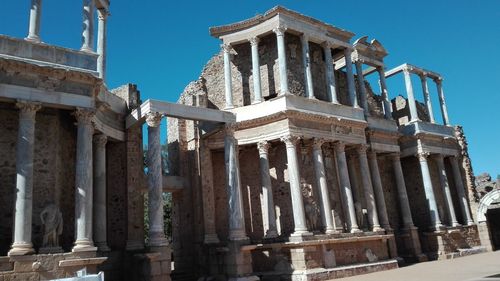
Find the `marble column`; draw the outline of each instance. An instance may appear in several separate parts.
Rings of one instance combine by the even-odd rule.
[[[258,47],[260,38],[256,37],[252,37],[254,38],[249,39],[250,45],[251,43],[252,63],[252,69],[253,83],[254,95],[254,99],[253,103],[258,103],[262,102],[261,78],[260,69],[259,54]]]
[[[289,179],[291,196],[292,202],[292,207],[294,222],[294,233],[292,233],[292,236],[302,236],[311,235],[307,228],[306,221],[305,212],[300,181],[300,177],[299,166],[297,156],[297,152],[296,147],[298,142],[298,138],[293,136],[287,135],[289,136],[284,136],[280,139],[286,144],[287,162],[287,167]]]
[[[402,169],[401,164],[400,157],[399,153],[391,155],[392,162],[396,181],[397,189],[399,204],[401,211],[404,227],[409,229],[414,227],[412,216],[407,193],[406,186]]]
[[[450,124],[449,118],[448,115],[447,108],[445,100],[444,92],[442,86],[442,78],[438,78],[434,80],[436,84],[437,88],[438,95],[441,109],[442,117],[444,124],[444,125],[449,126]]]
[[[283,95],[288,93],[288,87],[287,68],[287,64],[285,39],[285,35],[286,27],[278,27],[272,30],[276,34],[277,38],[278,60],[279,65],[280,85],[280,90],[279,95]]]
[[[302,59],[304,70],[304,71],[305,93],[307,98],[313,99],[315,98],[314,94],[314,90],[311,69],[311,62],[309,46],[308,36],[304,34],[302,34],[300,38],[301,42],[302,52]]]
[[[330,203],[330,199],[328,189],[326,175],[324,160],[321,146],[325,141],[321,139],[314,139],[313,146],[313,161],[316,179],[316,181],[320,191],[319,194],[319,198],[321,210],[321,214],[323,225],[325,229],[325,234],[331,234],[336,233],[333,223],[332,211]]]
[[[443,192],[444,196],[445,204],[447,208],[448,214],[448,218],[450,223],[452,227],[459,226],[456,216],[455,212],[451,193],[448,181],[444,164],[444,158],[442,154],[437,154],[435,158],[437,163],[438,169],[441,188]]]
[[[380,175],[379,167],[378,166],[377,155],[375,151],[369,151],[368,156],[369,166],[371,171],[371,175],[376,202],[380,223],[385,230],[392,230],[389,222],[385,200],[384,192]]]
[[[19,108],[19,125],[16,149],[16,188],[13,233],[13,242],[11,250],[8,252],[8,256],[25,255],[34,253],[32,241],[32,215],[33,193],[33,162],[34,156],[35,126],[36,112],[41,108],[40,104],[29,102],[20,101],[16,103],[16,107]]]
[[[474,223],[470,211],[469,204],[467,198],[465,194],[465,190],[457,158],[456,156],[452,156],[449,158],[451,164],[453,173],[454,181],[459,199],[462,216],[466,225],[473,225]]]
[[[387,84],[386,82],[385,75],[384,67],[382,66],[376,68],[379,75],[379,79],[381,91],[381,95],[383,100],[384,110],[384,115],[386,119],[392,119],[392,107],[391,103],[389,99]]]
[[[359,88],[359,93],[360,101],[365,113],[365,116],[369,116],[369,111],[367,99],[367,94],[364,79],[362,68],[362,62],[358,60],[355,63],[357,76],[357,80]]]
[[[263,215],[263,220],[265,227],[265,238],[274,238],[278,237],[277,227],[276,222],[276,218],[272,186],[271,179],[269,169],[269,157],[268,150],[270,146],[269,142],[265,141],[261,141],[257,143],[257,146],[259,153],[260,172],[262,189]]]
[[[325,71],[327,86],[327,94],[331,102],[335,104],[339,104],[336,88],[335,76],[334,73],[334,63],[331,52],[330,45],[326,42],[322,44],[325,60]]]
[[[94,188],[93,195],[94,202],[93,207],[94,229],[94,241],[99,251],[108,251],[110,250],[107,244],[107,224],[106,195],[106,179],[106,147],[107,139],[106,135],[100,134],[94,136],[93,145],[94,150],[93,159],[93,182]]]
[[[221,46],[223,50],[224,66],[224,70],[225,92],[225,103],[226,101],[225,109],[231,109],[234,107],[233,103],[232,84],[231,63],[231,52],[232,48],[230,44],[222,44]]]
[[[430,154],[427,152],[418,152],[417,156],[419,160],[421,171],[424,188],[425,196],[427,200],[427,206],[429,209],[431,225],[429,226],[430,230],[434,230],[437,231],[443,228],[440,218],[437,205],[435,198],[434,191],[432,183],[429,169],[428,165],[427,158]]]
[[[94,128],[92,122],[95,113],[94,110],[78,108],[74,113],[77,120],[77,134],[75,188],[75,197],[76,240],[72,252],[89,251],[95,251],[92,232],[93,220],[92,216],[93,206],[93,154],[92,145]]]
[[[358,226],[354,205],[350,182],[349,177],[347,164],[345,152],[345,144],[340,142],[336,142],[334,146],[337,163],[339,172],[340,188],[342,196],[346,205],[348,211],[346,215],[348,224],[350,229],[350,232],[353,233],[361,232]]]
[[[106,77],[106,58],[107,52],[106,54],[107,42],[107,20],[108,14],[107,10],[103,9],[98,9],[98,35],[97,48],[97,52],[99,56],[97,62],[97,69],[99,73],[100,78],[105,81]]]
[[[163,115],[157,112],[153,112],[147,114],[146,121],[148,132],[147,168],[148,190],[148,198],[149,236],[149,247],[160,247],[168,245],[168,241],[165,236],[164,229],[164,220],[163,183],[161,151],[161,130],[160,126]]]
[[[88,52],[94,52],[94,16],[95,4],[94,0],[83,0],[83,24],[82,41],[82,45],[81,50]]]
[[[351,104],[354,108],[359,108],[359,107],[356,95],[355,84],[353,72],[352,70],[351,49],[347,48],[344,51],[345,62],[346,68],[347,81],[347,85],[349,97]]]
[[[410,122],[416,121],[420,120],[418,116],[418,114],[413,89],[410,73],[407,69],[403,70],[404,75],[407,94],[408,101],[409,105],[410,115]]]
[[[373,231],[383,231],[380,225],[379,220],[377,208],[378,202],[375,201],[375,197],[373,187],[372,180],[370,176],[370,168],[368,163],[367,154],[367,147],[363,145],[359,147],[358,146],[357,151],[359,158],[361,176],[364,193],[364,197],[365,197],[368,215],[368,222],[371,227]],[[377,195],[383,195],[383,191],[377,190]],[[372,170],[372,173],[376,172]]]
[[[31,0],[30,14],[29,29],[28,35],[26,38],[26,40],[34,42],[41,42],[40,35],[40,24],[41,20],[42,4],[42,0]]]
[[[235,241],[236,240],[247,240],[248,238],[246,234],[245,224],[243,203],[239,170],[239,160],[238,153],[239,155],[238,143],[234,136],[234,125],[230,124],[226,124],[225,147],[225,161],[228,199],[229,206],[228,210],[229,224],[229,240]]]
[[[421,80],[422,88],[425,102],[429,116],[429,119],[431,123],[435,123],[435,121],[432,106],[431,99],[428,87],[427,81],[427,77],[423,74],[419,75],[419,76]]]

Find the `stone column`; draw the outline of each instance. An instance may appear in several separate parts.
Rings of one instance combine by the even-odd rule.
[[[78,108],[74,114],[77,120],[77,135],[75,187],[75,198],[76,240],[72,252],[89,251],[95,251],[92,232],[93,190],[93,172],[92,145],[94,128],[92,122],[95,113],[94,110]]]
[[[41,42],[40,35],[40,26],[41,18],[42,4],[42,0],[31,0],[30,15],[29,28],[29,32],[27,38],[26,36],[26,40],[34,42]]]
[[[231,124],[226,124],[225,149],[225,161],[228,199],[229,209],[228,207],[229,227],[229,240],[235,241],[236,240],[247,240],[248,238],[246,234],[244,214],[243,203],[239,170],[238,143],[234,136],[235,127]]]
[[[33,176],[34,143],[35,139],[35,122],[36,112],[41,108],[40,104],[28,102],[20,101],[16,103],[16,107],[19,108],[19,122],[18,135],[16,149],[16,191],[14,215],[13,240],[12,248],[8,253],[9,256],[33,254],[34,251],[31,239],[32,237],[32,224]]]
[[[309,47],[309,43],[307,35],[303,34],[302,34],[300,38],[301,40],[302,54],[302,58],[304,70],[304,75],[305,89],[306,97],[313,99],[315,98],[314,94],[314,90],[312,77],[311,70],[311,63]]]
[[[107,79],[106,78],[106,59],[107,37],[107,20],[108,14],[107,10],[103,9],[98,9],[98,31],[97,52],[99,55],[97,62],[97,69],[99,73],[99,77],[103,80]]]
[[[335,149],[335,153],[339,172],[340,188],[344,201],[347,206],[348,211],[346,215],[348,224],[350,228],[351,233],[361,232],[358,226],[354,205],[354,204],[349,177],[347,164],[345,152],[345,143],[338,142],[334,144]]]
[[[231,51],[232,49],[230,44],[222,44],[221,46],[223,50],[224,65],[224,69],[225,91],[225,98],[226,104],[225,109],[231,109],[235,106],[233,105],[232,84],[231,63]]]
[[[469,205],[466,195],[459,166],[458,161],[456,156],[452,156],[449,158],[452,167],[455,185],[456,187],[463,219],[464,219],[466,225],[473,225],[474,223],[470,212]]]
[[[81,50],[88,52],[94,52],[94,16],[95,4],[94,0],[83,0],[83,24],[82,41],[82,45]]]
[[[272,30],[276,34],[277,38],[278,59],[279,63],[280,86],[280,91],[279,95],[283,95],[288,93],[288,88],[287,69],[286,54],[285,35],[286,27],[278,27]]]
[[[94,198],[93,210],[94,224],[94,241],[99,251],[108,251],[110,250],[107,244],[107,228],[106,191],[106,149],[107,137],[102,134],[94,136],[93,172]]]
[[[429,152],[419,152],[417,155],[418,159],[419,159],[422,176],[425,194],[427,202],[429,208],[431,223],[430,230],[439,230],[443,228],[439,215],[437,204],[435,198],[432,182],[427,161],[427,157],[429,156]]]
[[[288,135],[281,138],[281,140],[285,143],[286,147],[287,159],[287,167],[289,179],[293,213],[294,223],[294,233],[292,233],[292,236],[302,236],[311,235],[307,228],[306,224],[306,220],[300,180],[299,164],[298,163],[296,147],[299,138],[292,136]]]
[[[327,183],[325,168],[324,160],[321,146],[325,141],[321,139],[314,139],[313,146],[313,161],[315,172],[316,177],[316,181],[320,191],[319,194],[319,198],[321,210],[321,215],[326,234],[331,234],[336,233],[333,223],[332,211],[330,204],[330,200]]]
[[[338,98],[337,95],[335,79],[334,70],[334,63],[331,52],[330,45],[326,42],[322,44],[325,60],[325,71],[327,86],[327,94],[331,102],[335,104],[339,104]]]
[[[427,82],[427,77],[423,74],[422,74],[418,76],[420,77],[423,91],[424,98],[427,109],[429,115],[429,119],[431,123],[435,123],[435,121],[432,106],[430,95]]]
[[[359,157],[360,169],[364,194],[366,202],[368,215],[368,221],[373,231],[383,231],[380,225],[379,220],[377,209],[378,202],[375,202],[375,197],[371,178],[370,177],[370,170],[367,157],[367,147],[363,145],[357,148],[357,152]],[[383,200],[383,190],[377,190],[377,195],[381,195]],[[376,171],[372,170],[373,174]]]
[[[148,132],[147,171],[148,185],[148,206],[149,228],[149,247],[160,247],[168,245],[168,241],[165,236],[164,231],[164,212],[163,208],[164,204],[163,199],[163,183],[161,151],[161,144],[160,129],[161,121],[163,116],[157,112],[152,112],[147,115],[146,120]]]
[[[349,96],[351,103],[351,105],[355,108],[359,108],[359,107],[356,95],[354,78],[352,68],[351,53],[351,49],[347,48],[344,50],[345,62],[346,66],[347,84]]]
[[[400,156],[398,152],[397,154],[392,154],[391,158],[392,162],[396,181],[399,204],[401,211],[404,227],[409,229],[414,227],[414,224],[412,218],[405,182],[400,160]]]
[[[414,95],[413,90],[410,73],[408,69],[405,68],[403,71],[404,75],[407,94],[408,101],[409,105],[410,115],[410,122],[416,121],[420,120],[418,116],[418,115],[415,98]]]
[[[380,176],[380,172],[378,166],[377,155],[375,151],[369,151],[368,156],[369,166],[371,171],[371,175],[376,202],[379,217],[382,227],[386,230],[392,230],[389,221],[387,211],[382,183]]]
[[[434,80],[436,84],[438,93],[441,110],[443,122],[444,122],[444,125],[449,126],[450,124],[445,99],[444,92],[442,86],[442,78],[439,78]]]
[[[448,210],[449,219],[451,226],[456,227],[454,226],[459,226],[459,224],[456,218],[456,216],[454,208],[450,189],[448,181],[444,164],[444,159],[442,154],[437,154],[435,158],[437,163],[441,187],[443,191],[446,206]]]
[[[257,143],[257,147],[259,152],[259,156],[261,181],[262,188],[263,214],[263,221],[265,226],[265,238],[274,238],[278,237],[277,227],[276,222],[276,218],[271,179],[269,171],[269,158],[268,151],[270,144],[266,141],[261,141]]]
[[[252,71],[253,79],[254,95],[254,99],[253,103],[258,103],[262,102],[261,78],[260,70],[259,53],[258,49],[259,39],[258,37],[254,37],[249,40],[249,41],[251,45],[252,61]]]
[[[379,75],[379,79],[381,91],[381,95],[383,99],[384,111],[384,115],[386,119],[392,119],[392,107],[391,103],[389,99],[385,75],[384,67],[382,65],[381,67],[377,67],[377,70]]]
[[[369,116],[369,110],[368,106],[366,88],[365,86],[363,73],[362,68],[362,62],[358,60],[355,63],[357,75],[357,79],[359,88],[359,95],[361,104],[364,110],[366,116]]]

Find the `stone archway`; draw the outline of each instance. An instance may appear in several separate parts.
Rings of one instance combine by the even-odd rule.
[[[479,203],[477,214],[478,222],[479,226],[484,225],[488,227],[483,230],[487,233],[482,234],[483,238],[486,234],[487,235],[491,243],[492,250],[496,250],[500,249],[500,189],[496,189],[491,191],[484,196]]]

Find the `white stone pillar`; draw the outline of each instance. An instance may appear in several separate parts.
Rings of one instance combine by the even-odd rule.
[[[77,120],[77,137],[75,187],[75,200],[76,240],[72,252],[89,251],[95,251],[92,232],[93,220],[92,216],[93,206],[93,174],[92,145],[94,128],[92,123],[95,112],[89,109],[84,109],[78,108],[74,114]]]
[[[99,251],[108,251],[110,250],[107,244],[107,231],[106,188],[107,184],[106,183],[106,149],[107,137],[102,134],[94,136],[93,172],[93,183],[94,187],[93,195],[94,205],[93,203],[94,233],[94,241]]]
[[[471,215],[468,201],[466,196],[462,178],[457,158],[456,156],[450,156],[450,162],[452,167],[455,185],[456,187],[463,219],[464,219],[466,225],[473,225],[474,223]]]
[[[325,71],[327,86],[327,94],[331,102],[335,104],[339,104],[338,98],[337,95],[335,79],[334,70],[334,63],[331,52],[330,45],[326,42],[322,44],[325,60]]]
[[[409,204],[407,192],[400,160],[400,155],[398,153],[391,156],[397,188],[399,204],[401,211],[404,227],[410,229],[414,227],[414,225],[411,213],[411,209]]]
[[[236,240],[247,240],[248,238],[246,234],[244,213],[239,168],[239,160],[238,153],[239,155],[238,143],[234,136],[234,125],[230,124],[226,124],[225,147],[225,161],[228,199],[229,209],[228,207],[229,227],[229,240],[235,241]]]
[[[430,95],[427,82],[427,77],[423,74],[422,74],[418,76],[420,77],[423,91],[424,98],[427,109],[429,115],[429,119],[431,123],[435,123],[435,121],[432,106]]]
[[[358,60],[355,63],[357,75],[357,79],[359,88],[359,95],[361,104],[364,110],[366,116],[370,116],[369,111],[367,99],[367,95],[362,68],[362,62]]]
[[[454,226],[459,226],[456,216],[453,204],[452,197],[448,181],[444,164],[444,159],[442,154],[437,154],[435,158],[437,163],[438,169],[441,188],[443,192],[444,196],[445,204],[447,208],[449,217],[449,219],[451,226],[456,227]]]
[[[379,215],[377,209],[378,202],[375,201],[375,198],[372,181],[370,175],[370,168],[368,163],[367,154],[367,147],[363,145],[357,148],[357,152],[359,157],[360,169],[365,200],[366,200],[366,203],[368,215],[368,222],[374,232],[385,230],[381,228],[379,221]],[[383,195],[383,191],[377,190],[378,195]],[[376,172],[372,170],[372,173]]]
[[[94,52],[94,16],[95,4],[94,0],[83,0],[83,24],[82,41],[82,45],[81,50],[88,52]]]
[[[35,122],[36,112],[42,107],[38,104],[29,102],[19,101],[16,105],[19,110],[19,122],[18,135],[16,149],[16,191],[14,215],[13,238],[13,242],[12,247],[8,254],[10,256],[21,255],[25,255],[34,253],[33,245],[31,240],[32,236],[32,224],[33,176],[34,143],[35,141]]]
[[[292,233],[292,236],[302,236],[311,235],[307,228],[306,221],[304,206],[301,187],[300,182],[300,176],[299,167],[296,148],[298,142],[298,138],[293,136],[288,135],[282,137],[281,140],[285,143],[286,147],[287,159],[287,167],[289,179],[291,196],[292,202],[292,207],[294,222],[294,233]]]
[[[40,27],[42,8],[42,0],[31,0],[30,14],[29,29],[28,35],[26,38],[26,40],[34,42],[41,42],[40,35]]]
[[[288,93],[288,86],[286,54],[285,35],[286,27],[278,27],[272,30],[276,34],[277,38],[278,59],[279,63],[280,86],[280,90],[279,95],[283,95]]]
[[[346,205],[348,211],[346,215],[348,224],[351,233],[363,232],[359,228],[357,221],[356,216],[353,198],[351,188],[349,177],[347,164],[345,152],[345,144],[340,142],[336,142],[334,146],[337,163],[339,172],[340,188],[342,196]]]
[[[149,236],[149,247],[160,247],[168,245],[168,241],[165,236],[164,231],[164,220],[163,183],[161,151],[161,144],[160,129],[161,121],[163,116],[157,112],[153,112],[147,114],[146,121],[148,132],[147,163],[148,173],[147,171],[148,187],[148,198]]]
[[[311,69],[311,61],[310,56],[309,43],[307,35],[303,34],[300,36],[302,51],[302,58],[304,70],[304,75],[305,89],[306,97],[313,99],[315,98],[314,94],[314,90]]]
[[[443,228],[443,226],[441,222],[435,197],[432,183],[429,169],[427,161],[427,157],[429,156],[429,152],[419,152],[417,155],[418,159],[419,159],[422,176],[424,188],[425,195],[426,197],[430,215],[431,223],[430,230],[439,230]]]
[[[331,234],[336,233],[333,223],[332,211],[330,203],[330,199],[328,189],[326,176],[324,160],[321,146],[325,141],[321,139],[314,139],[313,146],[313,161],[315,172],[316,177],[316,181],[320,191],[319,194],[319,198],[321,210],[321,214],[323,225],[325,229],[325,234]]]
[[[377,155],[375,151],[369,151],[368,156],[369,166],[371,171],[371,175],[376,202],[379,217],[382,227],[386,230],[392,230],[389,222],[385,200],[384,192],[380,175],[379,167],[378,166]]]
[[[259,155],[261,182],[262,187],[263,215],[265,238],[274,238],[278,237],[277,227],[276,222],[276,218],[272,186],[271,179],[269,171],[269,156],[268,151],[270,144],[266,141],[261,141],[257,143]]]
[[[351,104],[354,108],[359,108],[359,107],[356,95],[354,78],[352,69],[351,50],[352,49],[346,48],[344,51],[345,63],[346,67],[347,83],[348,92]]]
[[[416,101],[414,95],[411,78],[410,73],[408,69],[404,69],[403,71],[404,75],[407,94],[408,101],[409,105],[410,115],[410,122],[419,120],[416,104]]]
[[[444,92],[442,86],[442,78],[439,78],[434,80],[436,84],[438,93],[441,110],[443,122],[444,122],[444,125],[449,126],[450,124],[449,118],[448,115],[447,108],[445,100]]]
[[[254,99],[253,103],[258,103],[262,102],[261,78],[260,69],[259,54],[258,47],[259,43],[259,39],[258,37],[254,37],[250,39],[249,38],[250,45],[251,43],[252,63],[253,86],[254,88]]]
[[[383,66],[381,66],[376,68],[379,75],[379,79],[381,91],[381,95],[383,99],[384,111],[384,115],[386,119],[392,119],[392,107],[391,103],[389,99],[388,91],[385,76],[385,71]]]
[[[99,55],[97,62],[97,69],[99,73],[100,78],[105,81],[106,77],[106,58],[107,52],[106,54],[107,42],[107,20],[108,14],[107,10],[103,9],[98,9],[98,31],[97,52]]]
[[[224,65],[224,69],[225,91],[225,100],[226,104],[225,109],[231,109],[234,107],[233,103],[232,84],[231,63],[231,52],[232,48],[230,44],[222,44],[221,46],[223,50]]]

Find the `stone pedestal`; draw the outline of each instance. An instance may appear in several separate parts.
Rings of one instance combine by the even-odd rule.
[[[248,243],[244,241],[232,241],[227,244],[228,249],[224,257],[225,272],[229,280],[248,281],[256,281],[260,279],[256,276],[252,275],[253,271],[252,261],[252,257],[251,252],[246,250],[242,250],[242,246]]]

